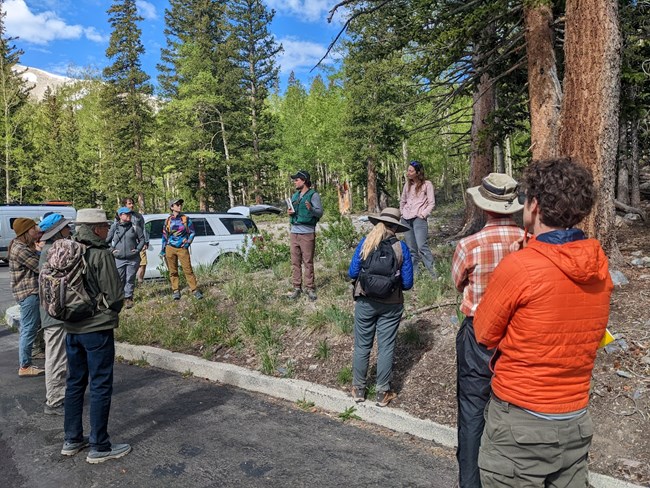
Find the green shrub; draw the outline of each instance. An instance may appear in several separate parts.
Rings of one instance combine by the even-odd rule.
[[[270,233],[263,231],[259,237],[255,238],[253,245],[247,254],[246,261],[249,271],[258,270],[263,270],[268,269],[281,263],[290,261],[290,246],[284,243],[277,242]]]
[[[341,386],[347,385],[352,383],[353,375],[351,366],[346,366],[341,369],[337,374],[337,381]]]
[[[346,248],[350,249],[355,247],[360,239],[360,235],[356,230],[350,218],[343,216],[339,216],[336,220],[329,222],[327,226],[324,226],[321,232],[324,239],[333,243],[339,248]]]

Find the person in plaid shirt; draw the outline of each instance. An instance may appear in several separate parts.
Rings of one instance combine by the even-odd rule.
[[[34,220],[26,218],[16,218],[13,223],[13,229],[16,235],[9,247],[8,256],[10,272],[10,281],[13,295],[20,308],[19,369],[18,373],[20,377],[30,377],[42,375],[46,372],[42,369],[32,365],[32,349],[40,324],[38,274],[39,276],[39,256],[36,249],[36,245],[42,233]]]
[[[459,465],[459,487],[464,488],[481,487],[478,463],[478,452],[485,423],[483,413],[490,396],[491,372],[489,366],[490,354],[484,346],[477,343],[473,326],[473,316],[487,286],[489,278],[501,260],[524,239],[524,233],[510,216],[524,208],[517,200],[517,182],[508,175],[497,173],[492,173],[484,178],[481,185],[467,190],[476,205],[486,213],[487,223],[479,232],[463,239],[457,244],[452,263],[452,277],[458,291],[464,293],[460,309],[465,316],[456,338],[457,358],[458,449],[456,454]]]

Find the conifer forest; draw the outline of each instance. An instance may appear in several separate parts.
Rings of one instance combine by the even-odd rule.
[[[279,88],[277,57],[283,48],[269,32],[274,13],[261,0],[171,0],[165,14],[166,45],[161,49],[156,80],[143,71],[140,60],[144,53],[135,0],[113,0],[107,12],[111,35],[103,71],[85,70],[74,82],[47,92],[41,100],[30,96],[30,86],[20,75],[21,52],[4,28],[4,2],[0,0],[0,116],[2,193],[4,202],[35,203],[51,200],[70,201],[75,207],[100,206],[112,213],[123,196],[132,195],[143,212],[164,211],[170,196],[184,197],[187,211],[216,211],[243,204],[282,202],[293,189],[288,176],[300,168],[309,171],[330,216],[350,211],[373,212],[398,201],[408,160],[421,160],[435,186],[438,202],[463,201],[466,189],[494,170],[518,175],[530,160],[570,155],[592,170],[599,192],[598,205],[584,227],[600,240],[610,255],[615,252],[614,207],[638,209],[646,191],[640,175],[650,156],[650,0],[345,0],[331,5],[331,15],[343,15],[340,36],[333,39],[327,55],[338,59],[333,68],[317,70],[307,87],[292,75],[286,87]],[[464,233],[477,229],[481,218],[466,201]]]

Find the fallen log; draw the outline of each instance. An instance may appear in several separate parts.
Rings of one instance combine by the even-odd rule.
[[[646,220],[646,216],[644,211],[635,207],[630,206],[623,203],[617,200],[614,200],[616,210],[617,209],[623,211],[627,213],[632,213],[640,215],[641,217],[644,221]]]

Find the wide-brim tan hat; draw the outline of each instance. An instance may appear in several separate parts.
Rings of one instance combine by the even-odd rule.
[[[380,222],[392,226],[396,227],[395,232],[406,232],[411,230],[410,226],[407,225],[400,222],[401,216],[400,210],[396,208],[392,208],[388,207],[388,208],[383,209],[379,216],[369,216],[368,218],[371,223],[375,225]]]
[[[523,205],[518,202],[517,195],[518,185],[516,180],[506,174],[500,173],[490,173],[488,176],[484,177],[480,186],[472,187],[466,190],[468,194],[472,196],[474,203],[483,210],[500,214],[513,214],[523,209]]]
[[[80,209],[77,213],[75,221],[76,224],[92,224],[107,223],[108,221],[105,211],[100,209],[92,208],[86,209]]]

